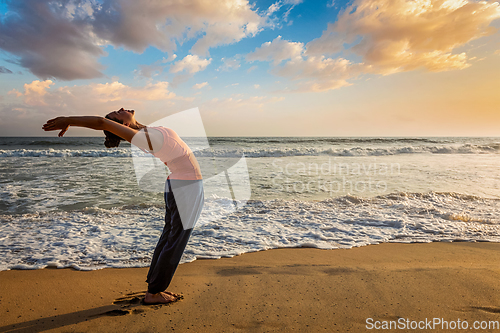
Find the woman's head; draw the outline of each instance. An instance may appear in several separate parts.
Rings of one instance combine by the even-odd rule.
[[[120,110],[111,112],[106,115],[105,118],[133,128],[135,128],[139,125],[135,119],[135,110],[124,110],[122,107]],[[104,144],[107,148],[111,148],[118,147],[120,143],[124,139],[108,131],[104,131],[105,136],[105,140]]]

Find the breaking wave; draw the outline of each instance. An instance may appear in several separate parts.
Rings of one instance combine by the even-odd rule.
[[[208,149],[195,151],[195,155],[199,157],[240,157],[244,155],[249,158],[272,157],[301,156],[319,156],[323,155],[332,156],[381,156],[407,154],[500,154],[500,143],[492,143],[483,145],[467,144],[460,145],[422,146],[380,147],[362,147],[336,148],[332,147],[327,149],[313,148],[265,148],[261,149],[241,148],[227,148],[223,146],[216,149]],[[0,157],[103,157],[107,156],[118,157],[132,157],[130,148],[104,149],[88,149],[84,150],[64,149],[54,149],[53,148],[40,150],[25,149],[5,150],[0,150]]]

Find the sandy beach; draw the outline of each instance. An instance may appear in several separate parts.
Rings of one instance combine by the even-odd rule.
[[[464,325],[465,320],[470,329],[475,321],[500,321],[500,296],[498,284],[500,277],[500,244],[496,243],[460,243],[383,244],[345,250],[323,250],[307,248],[279,249],[246,254],[229,259],[202,260],[180,265],[169,290],[182,294],[184,298],[170,305],[158,306],[141,305],[140,299],[145,289],[146,268],[124,269],[106,269],[95,271],[77,271],[69,269],[17,270],[0,272],[0,307],[1,321],[0,332],[163,332],[167,331],[188,332],[337,332],[375,330],[375,326],[394,321],[408,325],[435,318]],[[434,327],[434,331],[443,329],[442,324]]]
[[[202,333],[241,332],[500,332],[500,14],[500,0],[271,0],[50,0],[0,0],[0,182],[0,333],[75,332],[109,333],[190,332]],[[144,304],[146,294],[148,302],[175,300],[168,304]],[[167,286],[171,297],[157,295]]]

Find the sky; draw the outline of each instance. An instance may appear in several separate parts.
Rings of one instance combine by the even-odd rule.
[[[57,136],[56,132],[44,132],[41,128],[45,120],[63,115],[104,115],[121,107],[135,110],[138,121],[147,124],[181,111],[195,107],[199,108],[207,134],[213,136],[500,136],[500,3],[492,1],[448,0],[356,0],[352,1],[292,0],[253,1],[241,0],[75,0],[56,1],[35,0],[0,1],[0,136]],[[88,129],[71,128],[67,136],[99,136],[103,134]]]

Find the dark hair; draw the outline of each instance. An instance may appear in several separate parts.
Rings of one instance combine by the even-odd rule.
[[[118,147],[120,143],[120,141],[124,140],[124,139],[117,135],[108,131],[104,130],[105,137],[105,141],[104,144],[106,148],[111,148]],[[104,117],[107,119],[114,121],[118,123],[123,124],[123,122],[118,120],[113,119],[109,118],[109,114]]]

